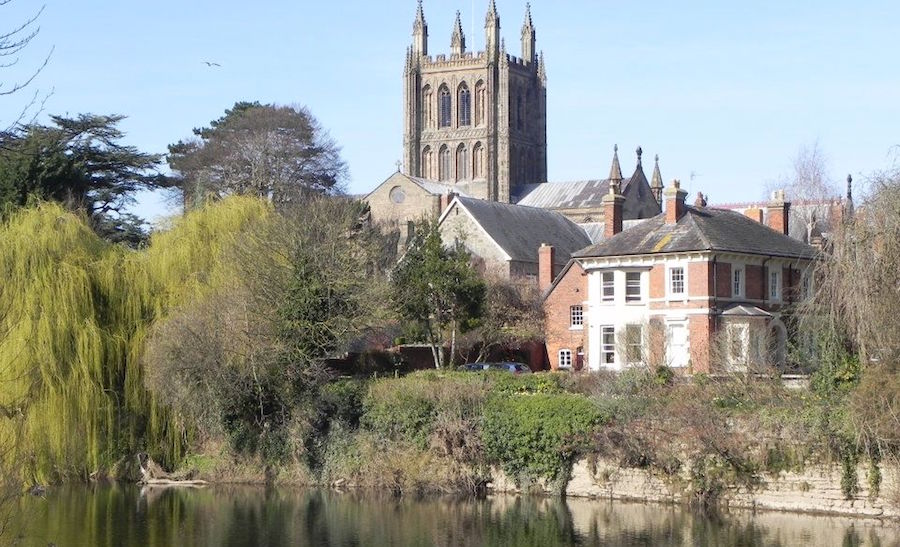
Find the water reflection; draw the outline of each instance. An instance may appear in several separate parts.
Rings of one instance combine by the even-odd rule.
[[[29,498],[23,502],[25,521],[16,523],[15,530],[23,530],[22,545],[147,546],[189,545],[208,546],[286,545],[309,546],[455,546],[466,545],[505,546],[604,545],[647,546],[724,545],[744,546],[849,545],[900,546],[900,530],[866,521],[772,513],[759,514],[739,513],[710,517],[673,507],[643,504],[570,499],[566,500],[496,496],[483,500],[435,498],[417,500],[370,493],[341,493],[320,490],[270,489],[244,486],[195,489],[153,489],[142,492],[137,486],[103,485],[66,487],[49,491],[45,499]],[[14,539],[8,534],[0,540]]]

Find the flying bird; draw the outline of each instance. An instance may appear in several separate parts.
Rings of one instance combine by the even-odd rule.
[[[209,61],[201,61],[209,67],[220,67],[222,66],[218,63]]]

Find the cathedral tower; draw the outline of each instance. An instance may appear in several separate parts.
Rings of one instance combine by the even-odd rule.
[[[546,75],[543,58],[535,49],[536,33],[528,6],[521,31],[522,45],[521,58],[509,55],[500,36],[500,20],[493,0],[485,17],[485,52],[466,51],[466,40],[458,12],[452,28],[450,55],[428,56],[428,30],[420,0],[413,27],[413,44],[408,48],[404,76],[404,146],[403,169],[406,174],[458,186],[460,190],[473,197],[506,202],[525,184],[545,182],[547,178],[546,131]]]

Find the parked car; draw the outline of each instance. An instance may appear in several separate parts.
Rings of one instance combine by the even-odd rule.
[[[509,372],[515,374],[529,374],[532,372],[528,365],[516,362],[500,362],[492,363],[478,362],[464,365],[461,369],[465,371],[478,372],[488,371]]]
[[[497,370],[506,371],[515,374],[530,374],[532,372],[529,366],[525,364],[517,362],[502,362],[498,363],[493,363],[489,366],[491,370]]]

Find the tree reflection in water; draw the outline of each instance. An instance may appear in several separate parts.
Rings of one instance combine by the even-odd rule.
[[[460,546],[651,545],[655,546],[724,545],[736,546],[861,545],[899,546],[900,530],[865,521],[774,513],[752,514],[740,512],[714,516],[695,513],[679,507],[594,500],[493,496],[481,501],[468,498],[397,498],[373,492],[340,493],[326,490],[232,486],[216,486],[200,489],[169,488],[144,490],[128,485],[67,486],[48,492],[46,498],[23,499],[22,508],[27,531],[21,545],[162,546],[234,546],[257,545],[280,546]]]

